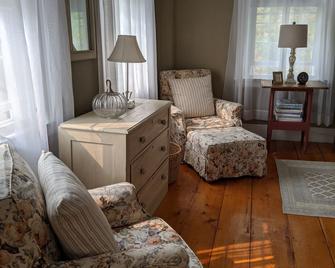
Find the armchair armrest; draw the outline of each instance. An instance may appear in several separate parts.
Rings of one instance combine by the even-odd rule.
[[[242,105],[238,103],[231,102],[219,99],[218,98],[215,102],[216,114],[221,118],[227,121],[228,121],[232,122],[234,126],[242,126],[241,116],[242,114]]]
[[[129,183],[119,183],[102,187],[89,190],[89,192],[98,205],[102,210],[112,228],[119,227],[131,224],[148,219],[150,217],[145,211],[138,201],[136,194],[135,186]]]
[[[114,254],[106,253],[101,255],[74,260],[56,263],[48,266],[48,268],[75,268],[79,267],[84,268],[90,268],[107,267],[112,268],[127,267],[131,268],[140,267],[168,267],[183,268],[188,267],[189,257],[185,249],[178,245],[172,243],[158,246],[149,246],[137,249],[133,249]]]
[[[186,125],[184,116],[182,110],[181,110],[177,107],[173,105],[171,105],[170,120],[170,140],[178,144],[183,148],[186,142]]]

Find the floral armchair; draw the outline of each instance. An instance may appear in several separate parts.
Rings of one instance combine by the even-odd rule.
[[[183,112],[179,108],[174,105],[171,106],[171,117],[170,136],[171,140],[184,147],[187,139],[187,133],[192,130],[201,129],[218,128],[225,127],[242,126],[241,116],[242,110],[242,104],[231,102],[219,99],[215,99],[215,105],[216,115],[196,118],[184,118]],[[169,79],[179,79],[199,77],[206,76],[211,74],[210,70],[206,69],[194,69],[190,70],[176,70],[160,71],[160,99],[173,101],[172,93],[169,84]]]
[[[66,268],[79,267],[96,268],[103,267],[203,267],[196,256],[177,233],[166,223],[161,218],[153,218],[145,212],[137,200],[135,187],[128,183],[121,183],[90,190],[90,194],[104,213],[113,230],[117,233],[116,240],[120,251],[116,253],[106,253],[96,256],[72,260],[66,259],[49,223],[47,218],[44,197],[39,182],[25,161],[13,150],[6,144],[1,144],[0,149],[0,267],[18,268],[23,267],[62,267]]]
[[[170,139],[182,147],[184,154],[184,161],[190,165],[207,181],[213,181],[224,177],[257,176],[263,176],[266,172],[266,164],[267,152],[265,139],[242,128],[241,113],[242,115],[242,105],[237,103],[227,101],[218,99],[214,99],[216,114],[212,116],[185,118],[183,111],[174,105],[171,106],[170,135]],[[173,102],[173,98],[169,83],[169,79],[177,79],[192,78],[206,76],[211,74],[210,70],[206,69],[195,69],[191,70],[169,70],[160,72],[160,99],[169,100]]]

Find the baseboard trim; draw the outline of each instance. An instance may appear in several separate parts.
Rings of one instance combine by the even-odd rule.
[[[310,142],[329,143],[334,143],[335,137],[335,128],[329,128],[311,127],[309,140]],[[300,141],[301,137],[301,132],[297,131],[274,130],[273,129],[272,140]],[[261,136],[265,138],[266,138],[267,129],[267,125],[265,124],[252,124],[244,123],[243,126],[244,128]]]

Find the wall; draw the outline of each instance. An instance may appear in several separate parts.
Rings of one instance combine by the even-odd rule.
[[[162,70],[173,69],[174,67],[174,59],[175,55],[174,46],[174,0],[155,0],[155,6],[156,28],[157,50],[157,58],[158,72]]]
[[[155,0],[156,10],[157,46],[158,54],[158,70],[173,68],[179,69],[188,68],[209,68],[212,72],[213,90],[216,97],[222,97],[228,50],[230,30],[230,24],[233,11],[233,0]]]
[[[97,60],[92,60],[78,61],[72,62],[72,71],[73,87],[74,99],[75,115],[77,116],[88,112],[92,110],[91,105],[94,96],[98,94],[99,90],[98,67]]]

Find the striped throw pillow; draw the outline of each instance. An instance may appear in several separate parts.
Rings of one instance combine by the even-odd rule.
[[[213,95],[212,90],[211,79],[211,75],[202,77],[181,79],[170,79],[169,83],[175,105],[182,110],[186,118],[193,117],[198,117],[215,115],[215,111]]]
[[[97,255],[102,253],[109,252],[113,253],[118,251],[117,245],[114,239],[115,233],[111,228],[105,216],[82,183],[68,167],[50,152],[41,154],[38,164],[38,170],[40,183],[44,193],[49,220],[62,246],[65,253],[71,258],[78,258]]]

